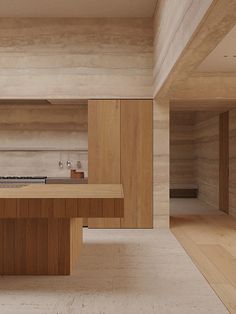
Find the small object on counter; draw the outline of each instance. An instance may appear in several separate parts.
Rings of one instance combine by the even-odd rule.
[[[69,160],[67,160],[66,165],[67,163],[67,168],[71,169],[72,165],[71,161]]]
[[[63,164],[62,160],[59,160],[58,165],[61,170],[63,168]]]
[[[71,168],[71,178],[76,178],[77,179],[84,178],[84,172],[83,171],[79,171],[73,170]]]

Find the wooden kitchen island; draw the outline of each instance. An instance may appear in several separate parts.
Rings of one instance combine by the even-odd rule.
[[[122,185],[118,184],[72,184],[68,185],[64,184],[31,184],[26,186],[4,187],[0,188],[0,274],[5,275],[69,275],[77,263],[81,248],[82,242],[82,218],[91,217],[106,218],[123,217],[124,213],[124,197]]]

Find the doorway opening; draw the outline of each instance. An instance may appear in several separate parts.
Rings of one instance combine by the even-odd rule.
[[[171,191],[170,210],[171,217],[170,224],[172,232],[223,302],[229,310],[235,307],[235,268],[236,248],[235,244],[236,238],[236,149],[236,109],[231,109],[200,111],[196,109],[189,111],[172,110],[170,117],[170,187]]]
[[[224,156],[224,165],[226,166],[227,159],[226,152],[222,152],[220,156],[220,151],[227,148],[221,144],[225,141],[222,137],[222,131],[226,132],[225,127],[220,127],[221,116],[221,112],[217,111],[196,111],[171,111],[170,118],[170,186],[171,208],[171,215],[174,216],[180,214],[195,214],[207,212],[211,209],[217,211],[221,208],[220,201],[222,205],[226,198],[225,194],[229,192],[224,190],[224,200],[220,191],[226,187],[225,185],[221,186],[219,182],[223,179],[219,176],[227,175],[220,166],[222,162],[221,160]],[[229,211],[226,205],[223,207],[225,212]],[[186,204],[188,204],[186,210],[184,210]],[[228,178],[224,177],[225,183]]]

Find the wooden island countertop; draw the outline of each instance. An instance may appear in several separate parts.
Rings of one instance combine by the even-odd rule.
[[[115,218],[119,219],[124,216],[124,195],[122,185],[118,184],[30,184],[30,185],[11,187],[0,187],[0,275],[69,275],[76,266],[81,249],[82,244],[83,218]]]
[[[102,199],[104,198],[109,199],[124,198],[123,188],[121,184],[58,184],[31,184],[27,185],[13,187],[0,187],[0,199],[13,199],[17,198],[22,199],[48,199],[46,198],[55,199],[59,199],[63,198],[65,199],[69,198],[84,199]]]

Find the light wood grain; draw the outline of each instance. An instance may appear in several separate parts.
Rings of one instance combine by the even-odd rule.
[[[88,114],[89,132],[88,130],[89,150],[89,159],[88,163],[89,167],[89,183],[100,183],[104,184],[120,183],[120,100],[93,100],[89,101]]]
[[[6,188],[0,188],[0,199],[25,199],[40,199],[40,198],[44,199],[51,198],[56,199],[69,198],[88,199],[119,198],[117,199],[124,197],[122,184],[69,184],[71,185],[63,184],[30,184],[25,186]]]
[[[88,138],[89,154],[88,159],[89,179],[89,183],[120,183],[120,100],[93,100],[89,101],[88,112],[88,124],[89,122]],[[90,218],[87,225],[91,228],[120,228],[120,219],[96,219]]]
[[[153,158],[152,156],[153,152],[152,148],[153,144],[153,135],[152,126],[153,116],[152,101],[146,100],[122,100],[121,103],[121,181],[123,185],[125,198],[124,203],[124,218],[121,219],[121,228],[152,228],[153,224],[152,193],[153,189],[152,184]]]
[[[228,309],[230,313],[236,313],[236,278],[235,274],[236,262],[236,248],[235,244],[236,238],[235,232],[236,224],[236,219],[233,218],[217,210],[211,208],[203,203],[199,203],[196,210],[192,210],[191,207],[194,207],[193,201],[182,201],[182,204],[186,206],[190,209],[188,214],[181,212],[181,200],[179,204],[173,202],[172,207],[171,230],[199,269],[225,305]],[[176,211],[177,205],[179,209],[177,215]]]

